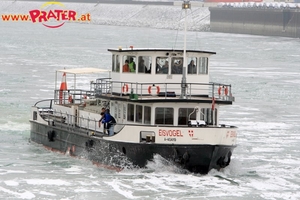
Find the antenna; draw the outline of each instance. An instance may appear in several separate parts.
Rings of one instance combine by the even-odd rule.
[[[183,64],[182,76],[181,87],[181,94],[180,98],[182,99],[186,99],[186,68],[187,64],[186,55],[186,45],[187,23],[187,9],[190,9],[191,7],[191,5],[189,1],[186,1],[184,0],[182,4],[182,9],[186,10],[185,11],[185,17],[184,34],[184,45]]]

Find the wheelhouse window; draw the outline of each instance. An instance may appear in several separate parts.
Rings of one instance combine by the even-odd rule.
[[[120,72],[120,59],[119,55],[116,55],[116,67],[115,68],[116,72]]]
[[[199,60],[199,65],[198,74],[208,74],[208,58],[206,57],[200,57]]]
[[[151,74],[152,58],[149,56],[139,56],[138,59],[138,73],[144,73]]]
[[[182,74],[183,68],[183,58],[181,57],[174,57],[172,58],[171,67],[171,73],[174,74]]]
[[[145,106],[144,109],[144,124],[151,124],[151,107]]]
[[[173,123],[174,109],[172,108],[161,108],[157,107],[159,108],[155,108],[155,124],[162,124],[173,125]]]
[[[197,58],[195,57],[189,57],[187,61],[188,61],[187,73],[190,74],[197,74]]]
[[[178,119],[178,125],[188,125],[188,121],[191,120],[196,120],[196,113],[197,113],[194,108],[179,108]]]
[[[127,121],[131,121],[134,122],[134,104],[128,104],[127,109]]]
[[[157,57],[156,60],[156,74],[168,74],[169,70],[169,66],[168,57]]]
[[[214,111],[210,108],[202,108],[201,111],[200,116],[200,120],[201,120],[205,121],[207,125],[216,125],[217,123],[217,109],[214,109]],[[213,120],[213,112],[215,112],[215,117]]]
[[[122,72],[127,72],[125,73],[129,72],[134,73],[136,72],[136,57],[134,56],[123,56],[123,63]]]
[[[115,72],[119,72],[120,68],[120,64],[119,55],[117,55],[113,54],[112,57],[112,71]]]
[[[141,123],[142,123],[143,110],[143,106],[139,105],[136,105],[136,116],[135,114],[136,118],[136,122]]]

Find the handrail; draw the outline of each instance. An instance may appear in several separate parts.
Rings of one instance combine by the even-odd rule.
[[[82,116],[78,116],[72,115],[68,113],[60,112],[52,110],[51,111],[47,110],[48,111],[40,111],[40,116],[46,121],[50,124],[51,124],[59,128],[67,127],[67,129],[74,131],[76,130],[78,132],[87,131],[98,133],[103,133],[102,129],[98,127],[99,120],[98,119],[86,118]],[[137,126],[159,127],[175,127],[161,124],[150,125],[148,124],[128,124],[116,123],[115,129],[114,131],[115,133],[119,133],[126,125]],[[218,125],[220,126],[210,125],[203,126],[199,126],[199,128],[236,128],[236,126],[227,125],[223,124]],[[184,127],[188,128],[190,126],[177,126],[180,127]],[[89,134],[89,132],[85,133]]]
[[[132,93],[136,94],[141,100],[145,96],[150,96],[149,87],[153,86],[158,87],[161,94],[158,95],[161,97],[165,96],[166,97],[168,96],[167,92],[174,92],[175,91],[180,92],[180,90],[182,83],[166,83],[158,82],[154,83],[144,82],[143,83],[124,81],[112,81],[109,79],[101,79],[101,82],[91,83],[95,86],[93,87],[98,89],[98,95],[99,94],[108,94],[112,95],[114,93],[118,93],[122,96],[125,94]],[[187,90],[187,97],[190,98],[194,96],[203,96],[221,98],[221,96],[227,96],[223,100],[233,101],[235,99],[232,95],[231,89],[231,85],[229,84],[216,83],[212,82],[208,83],[189,83],[185,83]],[[124,86],[129,87],[129,91],[127,88],[124,93],[123,88]],[[180,95],[179,93],[174,96]],[[96,90],[95,93],[97,94]]]

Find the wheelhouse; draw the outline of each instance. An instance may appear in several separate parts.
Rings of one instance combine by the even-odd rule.
[[[109,74],[108,78],[101,78],[91,82],[90,90],[86,91],[69,90],[64,92],[63,102],[67,102],[65,106],[74,107],[74,114],[81,110],[81,118],[92,118],[96,120],[99,116],[102,107],[109,107],[118,124],[129,124],[153,126],[191,126],[196,125],[215,126],[219,126],[218,119],[218,110],[221,105],[231,104],[234,99],[231,93],[231,85],[209,82],[209,57],[216,53],[204,51],[187,50],[188,66],[183,67],[183,51],[171,49],[108,49],[112,54],[112,70]],[[61,90],[57,89],[55,93],[56,105],[63,105],[62,101],[58,101]],[[72,70],[60,70],[61,73],[72,73]],[[184,83],[181,81],[184,73],[187,81]],[[70,95],[73,101],[68,103],[67,99]],[[62,108],[56,107],[59,112],[65,112]],[[184,95],[182,93],[183,86],[186,91]],[[124,65],[128,65],[126,70]],[[79,73],[81,71],[73,70]]]

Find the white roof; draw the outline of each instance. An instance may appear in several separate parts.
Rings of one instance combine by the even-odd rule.
[[[67,69],[57,70],[57,72],[63,72],[71,74],[89,74],[94,73],[109,72],[110,70],[101,69],[95,68],[76,68],[72,69]]]

